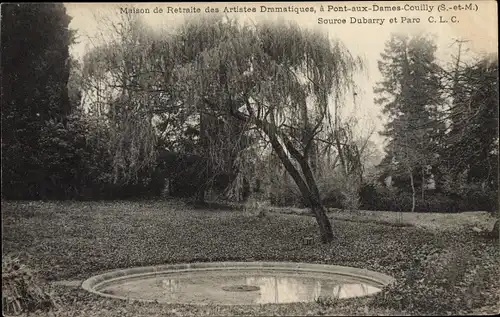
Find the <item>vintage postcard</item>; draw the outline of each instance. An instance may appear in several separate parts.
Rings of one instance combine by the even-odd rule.
[[[2,306],[4,316],[258,316],[499,314],[500,278],[498,167],[498,16],[497,1],[465,1],[377,1],[102,3],[2,3],[1,8],[2,214]]]

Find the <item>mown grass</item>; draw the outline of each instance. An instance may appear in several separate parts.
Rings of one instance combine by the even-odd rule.
[[[55,290],[62,303],[60,310],[49,313],[56,316],[103,316],[246,315],[372,315],[427,314],[469,312],[478,307],[498,305],[498,266],[499,254],[496,242],[477,238],[463,232],[432,232],[413,227],[400,227],[377,223],[333,220],[335,241],[327,246],[320,243],[314,218],[270,213],[262,217],[234,210],[208,210],[189,207],[177,201],[161,202],[56,202],[52,203],[2,202],[3,254],[29,254],[25,264],[36,269],[39,277],[46,281],[81,280],[107,270],[136,266],[172,263],[216,261],[290,261],[344,265],[370,269],[393,275],[398,283],[375,297],[335,301],[335,305],[322,303],[304,303],[281,305],[272,304],[256,306],[206,306],[143,304],[101,298],[85,292],[77,287],[57,286]],[[305,236],[314,238],[315,244],[304,246],[302,242]]]

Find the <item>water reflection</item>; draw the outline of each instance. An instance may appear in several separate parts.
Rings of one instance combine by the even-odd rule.
[[[319,297],[330,296],[338,298],[346,298],[369,295],[378,292],[379,288],[364,284],[337,284],[336,281],[307,279],[307,278],[271,277],[248,277],[246,280],[247,285],[255,285],[261,287],[260,295],[254,302],[259,304],[270,303],[285,303],[313,301],[314,299]]]
[[[161,282],[161,287],[163,290],[163,295],[167,297],[173,297],[179,290],[181,286],[180,280],[176,279],[162,279]]]
[[[170,277],[153,277],[140,280],[126,281],[106,288],[117,295],[126,295],[131,298],[149,299],[161,302],[188,303],[239,304],[290,303],[295,302],[310,302],[319,297],[326,297],[331,296],[339,298],[345,298],[368,295],[378,292],[378,288],[342,276],[314,274],[310,275],[290,272],[261,272],[239,271],[237,272],[215,272],[208,274],[201,273],[178,275]],[[236,292],[222,290],[224,286],[244,285],[259,286],[257,291]]]

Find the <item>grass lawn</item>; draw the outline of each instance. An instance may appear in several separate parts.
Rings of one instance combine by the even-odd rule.
[[[142,202],[2,202],[3,247],[2,254],[26,254],[27,264],[37,270],[38,276],[51,287],[59,299],[60,308],[54,312],[36,314],[54,316],[104,316],[252,315],[382,315],[460,313],[484,312],[492,313],[499,312],[500,278],[498,241],[489,240],[462,229],[440,231],[418,226],[393,226],[389,222],[362,222],[360,213],[352,216],[344,215],[332,220],[335,237],[334,243],[326,245],[320,244],[315,219],[292,214],[270,213],[263,217],[237,210],[220,210],[194,209],[176,201],[150,201]],[[81,281],[91,276],[108,270],[137,266],[188,262],[227,261],[290,261],[333,264],[365,268],[389,274],[396,278],[397,282],[373,297],[343,300],[333,303],[268,304],[257,306],[213,306],[165,305],[150,303],[134,303],[104,298],[86,292],[77,285],[62,285],[54,282]],[[313,236],[315,243],[306,246],[302,243],[305,236]]]

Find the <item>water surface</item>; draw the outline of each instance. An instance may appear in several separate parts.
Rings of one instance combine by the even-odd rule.
[[[318,297],[327,297],[346,298],[370,295],[381,290],[356,278],[333,274],[259,269],[239,269],[237,270],[219,270],[179,272],[168,274],[164,274],[137,279],[129,279],[117,282],[99,289],[102,292],[132,299],[155,300],[161,303],[210,304],[252,304],[309,302]]]

